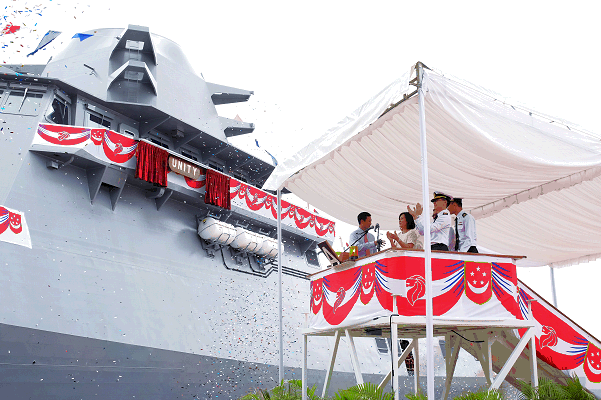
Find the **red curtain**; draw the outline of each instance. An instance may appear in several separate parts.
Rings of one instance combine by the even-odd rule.
[[[230,177],[219,173],[213,170],[207,169],[205,181],[206,182],[205,191],[205,203],[215,205],[229,210],[231,209],[230,192]]]
[[[137,165],[135,177],[155,184],[159,186],[166,187],[167,183],[168,161],[169,153],[163,149],[145,142],[139,141],[136,150]]]

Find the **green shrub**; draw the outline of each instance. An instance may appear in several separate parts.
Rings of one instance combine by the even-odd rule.
[[[482,388],[475,392],[467,392],[461,395],[454,398],[454,400],[503,400],[503,394],[499,391],[494,389],[490,390],[486,388]]]
[[[576,375],[575,375],[568,381],[567,385],[563,387],[566,393],[570,399],[579,400],[595,400],[595,396],[585,390],[580,381]]]
[[[298,400],[302,399],[302,384],[301,380],[292,380],[288,381],[283,381],[277,386],[270,391],[260,389],[256,388],[255,393],[250,393],[241,398],[240,400]],[[307,388],[307,395],[310,400],[320,400],[320,397],[315,395],[316,387]]]
[[[525,400],[595,400],[595,397],[584,389],[576,375],[568,380],[567,385],[563,386],[551,380],[544,378],[540,378],[538,387],[536,388],[529,384],[522,382],[520,389],[522,396],[521,398]]]
[[[545,378],[540,378],[538,388],[524,382],[520,382],[521,400],[596,400],[594,396],[585,390],[577,376],[573,375],[564,386]],[[302,400],[302,384],[300,380],[282,381],[282,383],[269,391],[260,389],[256,389],[254,393],[249,393],[239,400]],[[386,392],[370,382],[337,391],[333,400],[393,400],[395,395],[391,392]],[[501,391],[482,388],[475,392],[467,392],[454,398],[453,400],[504,400]],[[420,390],[417,395],[406,393],[405,397],[410,400],[427,400],[427,395]],[[308,400],[324,400],[315,394],[316,386],[307,389]]]
[[[367,383],[362,384],[350,387],[350,388],[341,390],[334,395],[334,400],[393,400],[395,395],[391,392],[385,392],[383,388],[378,388],[378,386],[372,383],[367,382]]]
[[[422,390],[418,388],[418,390],[417,394],[406,394],[405,397],[410,400],[427,400],[427,394],[423,393],[423,391]]]

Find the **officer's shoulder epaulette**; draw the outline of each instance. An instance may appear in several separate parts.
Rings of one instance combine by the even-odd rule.
[[[468,216],[467,215],[467,213],[465,212],[461,215],[464,217]]]

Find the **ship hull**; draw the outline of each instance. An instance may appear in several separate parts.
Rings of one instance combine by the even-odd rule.
[[[25,213],[31,237],[32,249],[0,242],[0,301],[2,312],[0,331],[0,396],[4,398],[35,398],[43,394],[45,399],[90,398],[180,398],[188,396],[199,398],[237,398],[256,388],[272,388],[278,380],[277,273],[257,274],[249,263],[238,264],[228,250],[209,258],[196,232],[198,206],[176,201],[169,201],[158,211],[154,202],[135,186],[125,185],[117,209],[112,210],[109,189],[102,187],[94,202],[90,202],[86,170],[68,165],[57,171],[46,167],[46,157],[30,152],[25,154],[5,204]],[[301,331],[310,296],[310,282],[301,276],[317,270],[306,262],[295,243],[287,240],[283,260],[287,273],[283,275],[284,335],[286,379],[300,378],[301,352]],[[373,338],[356,340],[365,381],[379,382],[389,366],[389,354],[378,354]],[[311,342],[309,383],[321,387],[332,346],[331,338],[314,338]],[[330,392],[356,383],[346,356],[338,356]],[[485,383],[481,378],[460,378],[453,384],[455,388]],[[407,393],[412,391],[412,378],[406,377]]]
[[[209,399],[217,398],[236,399],[257,389],[269,390],[275,386],[278,378],[277,366],[140,346],[0,324],[0,398],[11,399],[38,399],[59,400],[100,398],[107,399],[167,399],[186,398]],[[487,382],[481,377],[457,377],[453,381],[450,397],[481,388]],[[354,373],[334,371],[328,395],[332,396],[338,390],[356,384]],[[308,374],[309,387],[315,385],[320,395],[325,374],[323,370],[309,369]],[[414,378],[405,375],[400,377],[401,395],[413,393]],[[285,370],[286,379],[300,379],[301,369],[288,366]],[[364,381],[378,384],[383,376],[379,374],[363,374]],[[441,394],[444,383],[443,377],[436,377],[437,396]],[[504,385],[510,399],[518,394],[511,387]],[[421,377],[420,385],[425,388],[425,378]]]

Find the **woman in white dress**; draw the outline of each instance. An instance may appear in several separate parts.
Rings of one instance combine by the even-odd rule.
[[[399,222],[400,234],[395,231],[394,233],[388,232],[387,236],[391,243],[392,248],[411,249],[423,249],[423,237],[419,234],[415,228],[415,224],[413,216],[408,212],[404,212],[399,215]]]

